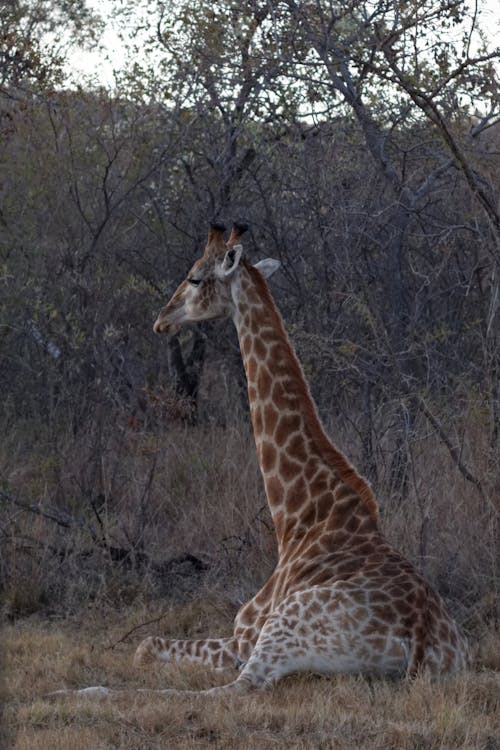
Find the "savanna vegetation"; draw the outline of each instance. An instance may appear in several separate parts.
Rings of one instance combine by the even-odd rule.
[[[0,7],[0,602],[3,630],[5,742],[14,748],[191,748],[500,748],[500,527],[500,220],[499,216],[500,110],[495,52],[481,31],[489,24],[480,4],[469,7],[461,0],[311,2],[111,0],[112,18],[130,52],[111,89],[91,79],[76,86],[68,77],[64,56],[69,44],[94,45],[106,21],[84,0],[15,0]],[[439,590],[477,650],[474,671],[439,685],[419,677],[411,686],[355,679],[290,678],[268,695],[228,701],[169,700],[134,693],[106,702],[80,698],[49,702],[45,695],[58,688],[102,684],[127,687],[204,686],[223,678],[202,670],[171,668],[142,673],[130,666],[135,643],[153,631],[180,637],[230,632],[233,614],[269,574],[275,561],[274,537],[256,461],[237,341],[230,321],[208,323],[164,341],[151,332],[156,313],[203,248],[209,221],[247,221],[246,247],[251,258],[277,257],[283,266],[270,282],[329,433],[376,489],[385,532]]]

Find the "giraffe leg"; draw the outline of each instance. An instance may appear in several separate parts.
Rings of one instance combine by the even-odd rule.
[[[207,665],[216,668],[237,667],[239,662],[238,655],[238,641],[234,637],[215,639],[180,640],[149,636],[139,644],[134,657],[134,665],[139,666],[157,660],[164,662],[178,662],[183,661]]]
[[[267,619],[261,631],[254,649],[236,680],[228,684],[201,691],[179,691],[170,689],[159,691],[164,696],[177,694],[217,696],[228,694],[239,694],[272,686],[283,677],[296,672],[310,672],[327,674],[344,673],[376,673],[394,676],[403,676],[407,668],[410,649],[407,641],[396,636],[391,625],[381,622],[375,623],[370,615],[369,609],[360,607],[360,600],[364,599],[364,592],[337,584],[333,586],[316,586],[287,596]]]
[[[157,660],[165,662],[178,662],[183,661],[211,666],[215,669],[235,668],[241,665],[241,661],[238,656],[238,641],[235,637],[215,639],[180,640],[149,636],[139,644],[134,657],[134,664],[138,666]],[[115,689],[99,685],[78,689],[65,689],[52,692],[46,697],[58,697],[75,695],[100,698],[128,693],[154,693],[158,694],[195,693],[195,691],[157,690],[143,689]]]
[[[268,687],[289,674],[300,672],[308,672],[328,674],[343,673],[375,673],[398,676],[403,675],[408,665],[409,645],[407,641],[396,636],[391,625],[382,622],[374,623],[367,608],[360,607],[358,592],[336,585],[328,587],[318,586],[289,595],[266,620],[253,651],[237,679],[230,684],[204,691],[207,695],[217,695],[229,692],[238,693]]]

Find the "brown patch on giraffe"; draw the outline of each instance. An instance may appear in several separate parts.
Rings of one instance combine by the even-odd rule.
[[[305,502],[307,494],[305,481],[303,477],[299,476],[290,488],[288,488],[286,494],[286,507],[288,512],[293,513],[297,512]],[[280,464],[280,473],[287,479],[287,471],[289,479],[290,479],[300,471],[300,465],[298,465],[298,471],[291,463],[285,467],[283,461],[284,457],[281,455]]]
[[[403,600],[399,600],[395,603],[395,607],[398,613],[403,616],[408,616],[415,609],[409,604]]]
[[[276,512],[273,518],[275,528],[278,540],[282,538],[285,528],[285,516],[282,510]]]
[[[332,572],[326,569],[321,571],[320,571],[315,575],[311,578],[311,585],[317,585],[324,584],[332,579]]]
[[[317,520],[317,511],[316,507],[314,503],[309,503],[306,507],[305,511],[301,514],[300,518],[301,524],[307,527],[311,528]]]
[[[268,339],[266,335],[267,331],[269,331],[268,324],[269,326],[269,321],[264,309],[264,308],[252,311],[252,315],[250,327],[251,331],[254,336],[258,336],[262,339],[264,343],[267,343]],[[249,304],[252,304],[251,300]]]
[[[262,411],[261,406],[255,405],[251,412],[252,421],[255,435],[258,436],[262,433],[263,428],[263,424]]]
[[[350,491],[348,495],[346,495],[340,500],[336,500],[334,507],[334,513],[337,517],[338,521],[337,522],[339,526],[342,526],[347,518],[355,514],[359,504],[359,498]]]
[[[250,642],[255,641],[258,636],[258,631],[256,634],[256,630],[254,626],[248,626],[242,631],[241,638],[245,641]],[[258,628],[259,632],[262,626],[262,625]]]
[[[297,414],[283,414],[280,418],[275,434],[275,440],[278,446],[283,446],[291,435],[299,431],[301,427],[301,417]]]
[[[264,429],[266,435],[272,436],[279,416],[278,412],[270,402],[264,406]]]
[[[401,645],[395,641],[393,641],[391,646],[387,653],[388,653],[388,656],[395,657],[401,657],[402,653],[403,653],[403,649]]]
[[[302,593],[300,599],[302,605],[306,607],[310,604],[313,599],[313,592],[309,591],[305,591],[307,592]]]
[[[366,515],[362,520],[358,530],[358,534],[366,534],[371,533],[377,529],[378,527],[377,521],[370,515]]]
[[[368,615],[368,614],[367,610],[363,607],[356,607],[356,609],[353,609],[352,614],[355,620],[362,621],[360,620],[365,620]]]
[[[352,488],[347,485],[343,483],[337,483],[334,489],[335,500],[340,504],[347,500],[351,500],[353,496]]]
[[[348,559],[338,563],[335,568],[336,573],[339,578],[347,577],[359,571],[362,567],[361,562],[357,559]]]
[[[279,466],[279,471],[281,476],[285,482],[290,482],[301,473],[302,466],[294,461],[290,460],[284,452],[280,453]],[[302,492],[301,505],[305,498],[305,481],[301,476],[302,484]],[[294,493],[292,490],[291,493],[287,493],[287,499],[294,497]]]
[[[297,519],[293,516],[288,516],[286,521],[282,539],[282,544],[284,548],[289,547],[289,555],[295,551],[295,546],[292,550],[290,547],[290,542],[296,538],[297,526]],[[290,566],[290,569],[284,577],[287,578],[296,573],[302,566],[300,562],[298,562]]]
[[[262,339],[268,348],[278,344],[280,340],[279,335],[272,327],[269,327],[270,320],[267,317],[266,322],[266,327],[262,328],[259,332]],[[255,331],[256,334],[259,331]]]
[[[348,533],[341,529],[340,530],[330,531],[324,534],[322,539],[326,549],[335,551],[342,547],[351,537]]]
[[[267,318],[266,311],[259,294],[255,287],[255,285],[243,278],[243,285],[246,297],[244,301],[244,309],[248,309],[251,308],[251,313],[252,321],[256,316],[260,316],[264,315],[265,321]]]
[[[267,348],[260,337],[256,337],[254,340],[254,352],[256,356],[261,362],[265,361],[267,354]]]
[[[374,544],[370,541],[366,541],[358,546],[356,549],[356,552],[366,557],[370,556],[374,552],[375,548]]]
[[[313,537],[312,542],[307,549],[306,558],[313,559],[322,556],[324,551],[322,545],[318,539]],[[331,577],[331,570],[329,574]],[[316,583],[316,581],[313,582]]]
[[[249,381],[254,382],[256,377],[258,367],[256,359],[251,355],[246,362],[247,376]]]
[[[241,342],[241,346],[240,346],[242,353],[244,357],[248,357],[252,351],[253,343],[252,337],[247,334],[242,337]]]
[[[317,457],[309,456],[305,466],[305,476],[308,482],[312,479],[318,471],[319,467],[319,461]]]
[[[379,590],[374,590],[370,592],[369,599],[370,604],[388,604],[389,598],[386,592]]]
[[[274,385],[272,391],[272,399],[275,405],[279,411],[283,411],[289,409],[293,404],[293,396],[288,389],[286,385],[283,381],[279,380]]]
[[[352,515],[348,519],[344,524],[345,530],[352,534],[356,533],[358,530],[361,522],[358,516]]]
[[[257,396],[257,392],[255,387],[253,385],[249,385],[248,388],[248,393],[249,399],[251,402],[255,400]]]
[[[275,466],[277,457],[277,453],[276,449],[273,444],[265,440],[260,447],[260,458],[262,470],[267,473],[271,471]]]
[[[329,489],[329,483],[330,475],[328,471],[323,469],[315,476],[311,483],[310,492],[311,492],[311,496],[315,497],[323,493]]]
[[[403,600],[406,594],[406,592],[404,588],[398,585],[391,585],[386,588],[392,600]]]
[[[260,399],[264,400],[268,398],[271,392],[272,383],[272,379],[270,373],[265,365],[261,365],[258,372],[257,379],[257,386]]]
[[[274,587],[275,581],[275,577],[271,576],[266,583],[254,597],[253,602],[259,607],[268,602],[269,596]]]
[[[243,607],[238,614],[238,619],[241,625],[248,625],[254,621],[257,611],[253,601],[251,601]]]
[[[333,494],[329,491],[320,495],[317,499],[315,503],[317,514],[318,519],[321,520],[325,519],[332,508],[334,501]]]
[[[283,501],[284,493],[284,489],[283,485],[278,477],[275,476],[270,478],[266,481],[266,493],[268,498],[271,505],[275,505],[279,504]]]
[[[308,447],[305,439],[302,434],[297,434],[291,438],[287,445],[287,452],[289,456],[293,459],[298,461],[302,463],[306,463],[308,455]]]
[[[325,604],[331,600],[332,596],[332,592],[329,590],[320,590],[317,592],[317,596],[318,600],[324,604]]]
[[[379,636],[377,637],[372,637],[367,639],[368,644],[377,651],[384,651],[386,646],[386,641],[383,637]]]
[[[378,568],[382,563],[384,559],[384,554],[376,551],[377,549],[377,540],[373,540],[373,545],[374,551],[370,555],[368,561],[367,559],[367,564],[372,567]]]
[[[324,610],[321,606],[317,601],[313,601],[310,605],[307,610],[308,614],[315,616],[320,614]]]
[[[289,358],[289,353],[288,349],[290,345],[287,346],[287,342],[281,338],[275,337],[274,343],[269,343],[269,355],[272,359],[278,370],[282,375]]]

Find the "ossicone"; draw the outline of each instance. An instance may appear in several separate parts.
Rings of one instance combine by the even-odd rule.
[[[208,241],[210,242],[217,238],[221,239],[226,231],[226,226],[219,222],[214,222],[210,224],[208,234]]]
[[[241,237],[248,229],[248,225],[242,222],[234,222],[232,227],[230,236],[227,243],[229,247],[238,243]]]

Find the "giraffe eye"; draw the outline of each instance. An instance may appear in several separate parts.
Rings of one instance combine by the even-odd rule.
[[[201,282],[201,279],[197,279],[193,277],[188,277],[187,281],[192,285],[194,286],[198,286]]]

